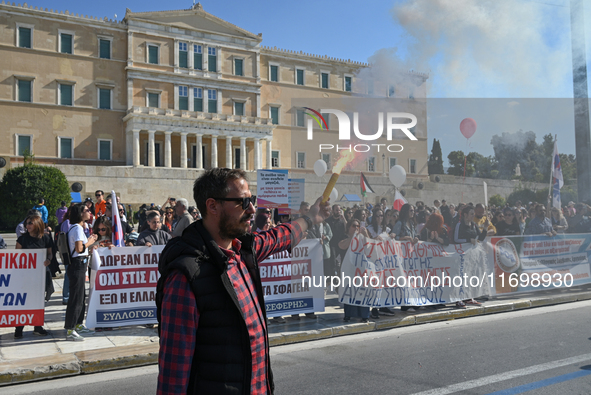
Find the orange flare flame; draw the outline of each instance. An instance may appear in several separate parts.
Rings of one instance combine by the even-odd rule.
[[[352,151],[343,151],[340,157],[333,168],[333,173],[323,193],[322,198],[322,203],[326,203],[328,200],[332,191],[333,190],[342,171],[344,167],[355,159],[355,153]]]

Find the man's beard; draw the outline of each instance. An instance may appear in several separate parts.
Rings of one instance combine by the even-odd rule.
[[[248,230],[248,226],[251,216],[250,214],[246,214],[241,218],[239,223],[231,224],[231,218],[225,213],[227,212],[222,212],[220,219],[219,225],[219,229],[220,235],[223,239],[228,239],[232,240],[239,237],[244,236]]]

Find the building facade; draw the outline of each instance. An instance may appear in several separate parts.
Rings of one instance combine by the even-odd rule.
[[[349,98],[371,96],[395,97],[413,104],[415,97],[425,97],[426,74],[408,72],[406,77],[417,89],[411,93],[403,88],[368,83],[358,78],[360,71],[369,69],[368,64],[262,46],[263,36],[251,33],[204,11],[200,3],[186,10],[133,13],[128,9],[123,20],[118,21],[1,2],[0,7],[0,70],[3,82],[0,86],[0,154],[8,163],[8,167],[21,165],[25,154],[32,153],[39,163],[61,166],[69,179],[82,178],[98,167],[127,167],[129,177],[135,177],[134,168],[154,168],[150,177],[166,179],[171,173],[165,169],[199,170],[215,167],[231,167],[253,171],[264,168],[285,168],[294,172],[311,173],[316,160],[322,158],[331,164],[339,153],[323,153],[307,142],[303,108],[292,105],[297,99]],[[416,141],[405,140],[403,152],[370,156],[350,170],[367,172],[369,176],[383,176],[393,164],[402,164],[411,179],[427,179],[427,115],[421,112],[415,131]],[[335,140],[338,134],[336,118],[331,115],[321,137],[327,141]],[[95,187],[90,179],[86,186],[90,191]]]

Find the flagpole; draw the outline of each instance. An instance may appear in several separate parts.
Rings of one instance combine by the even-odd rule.
[[[553,181],[554,171],[555,162],[554,151],[554,146],[556,145],[557,139],[557,134],[555,134],[555,138],[552,150],[552,157],[550,173],[549,189],[547,203],[547,211],[546,215],[550,218],[550,214],[553,197],[552,196]]]

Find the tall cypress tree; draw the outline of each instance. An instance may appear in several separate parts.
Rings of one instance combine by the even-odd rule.
[[[440,144],[439,140],[435,139],[434,138],[431,154],[429,157],[428,170],[429,174],[444,174],[443,163],[442,153]]]

